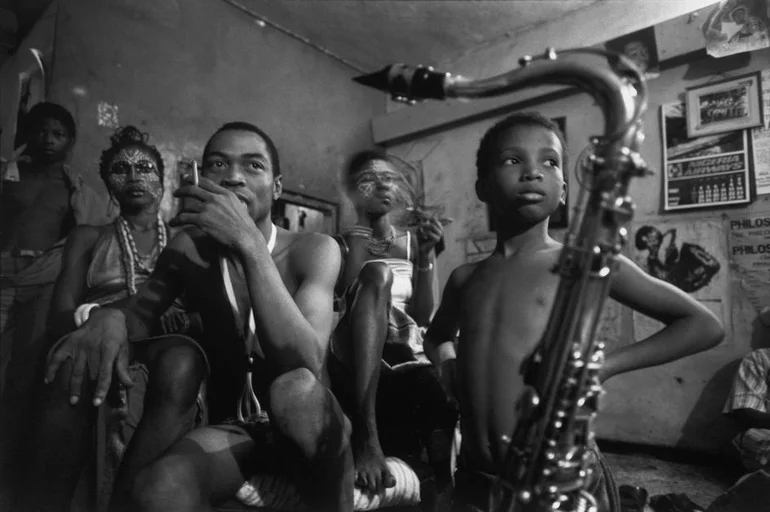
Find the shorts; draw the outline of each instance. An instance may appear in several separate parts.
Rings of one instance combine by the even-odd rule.
[[[452,512],[490,512],[494,510],[492,506],[491,498],[497,476],[475,470],[470,470],[459,465],[455,475]],[[620,503],[617,487],[609,467],[596,446],[589,449],[593,459],[591,466],[594,468],[594,475],[586,489],[597,500],[598,512],[621,512]]]

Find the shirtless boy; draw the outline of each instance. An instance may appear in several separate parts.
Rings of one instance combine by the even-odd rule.
[[[425,350],[432,362],[437,365],[443,382],[456,394],[460,406],[462,442],[455,479],[454,510],[488,510],[491,485],[508,449],[501,436],[510,436],[516,423],[516,405],[525,385],[520,368],[542,338],[560,277],[552,272],[562,246],[548,235],[549,217],[567,197],[564,176],[566,145],[557,126],[538,114],[513,114],[490,129],[483,138],[477,153],[477,197],[488,204],[498,227],[496,248],[486,260],[458,267],[449,278],[440,307],[426,336]],[[663,281],[650,277],[622,255],[611,285],[610,297],[667,325],[649,338],[621,347],[608,355],[599,378],[605,380],[616,374],[665,363],[716,346],[724,335],[719,319],[690,296]],[[611,477],[604,467],[589,490],[598,498],[601,511],[611,510]]]

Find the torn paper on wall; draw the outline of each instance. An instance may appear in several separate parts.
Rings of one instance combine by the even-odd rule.
[[[719,4],[708,16],[702,28],[706,43],[707,54],[717,58],[744,52],[770,47],[770,17],[767,0],[722,0]]]
[[[756,195],[770,194],[770,70],[766,70],[761,71],[763,114],[764,120],[762,127],[757,127],[752,130],[752,142]]]
[[[103,101],[98,103],[97,108],[97,114],[98,126],[100,126],[115,129],[119,128],[118,110],[118,106]]]

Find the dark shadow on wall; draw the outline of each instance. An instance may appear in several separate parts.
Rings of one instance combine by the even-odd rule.
[[[675,447],[689,450],[696,449],[691,440],[698,439],[716,447],[716,451],[713,455],[731,465],[740,463],[736,453],[731,444],[731,439],[740,432],[738,426],[734,421],[721,413],[731,388],[733,379],[740,363],[740,358],[726,364],[714,374],[704,386],[700,395],[683,425],[681,437]]]
[[[751,349],[753,350],[770,347],[770,327],[764,325],[758,315],[752,322],[752,335],[750,343]]]

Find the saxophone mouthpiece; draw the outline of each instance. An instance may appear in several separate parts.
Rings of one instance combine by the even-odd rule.
[[[394,100],[410,103],[425,99],[446,99],[445,85],[450,77],[449,73],[440,73],[429,67],[421,66],[409,66],[402,64],[393,64],[373,73],[353,78],[356,82],[390,94]]]

